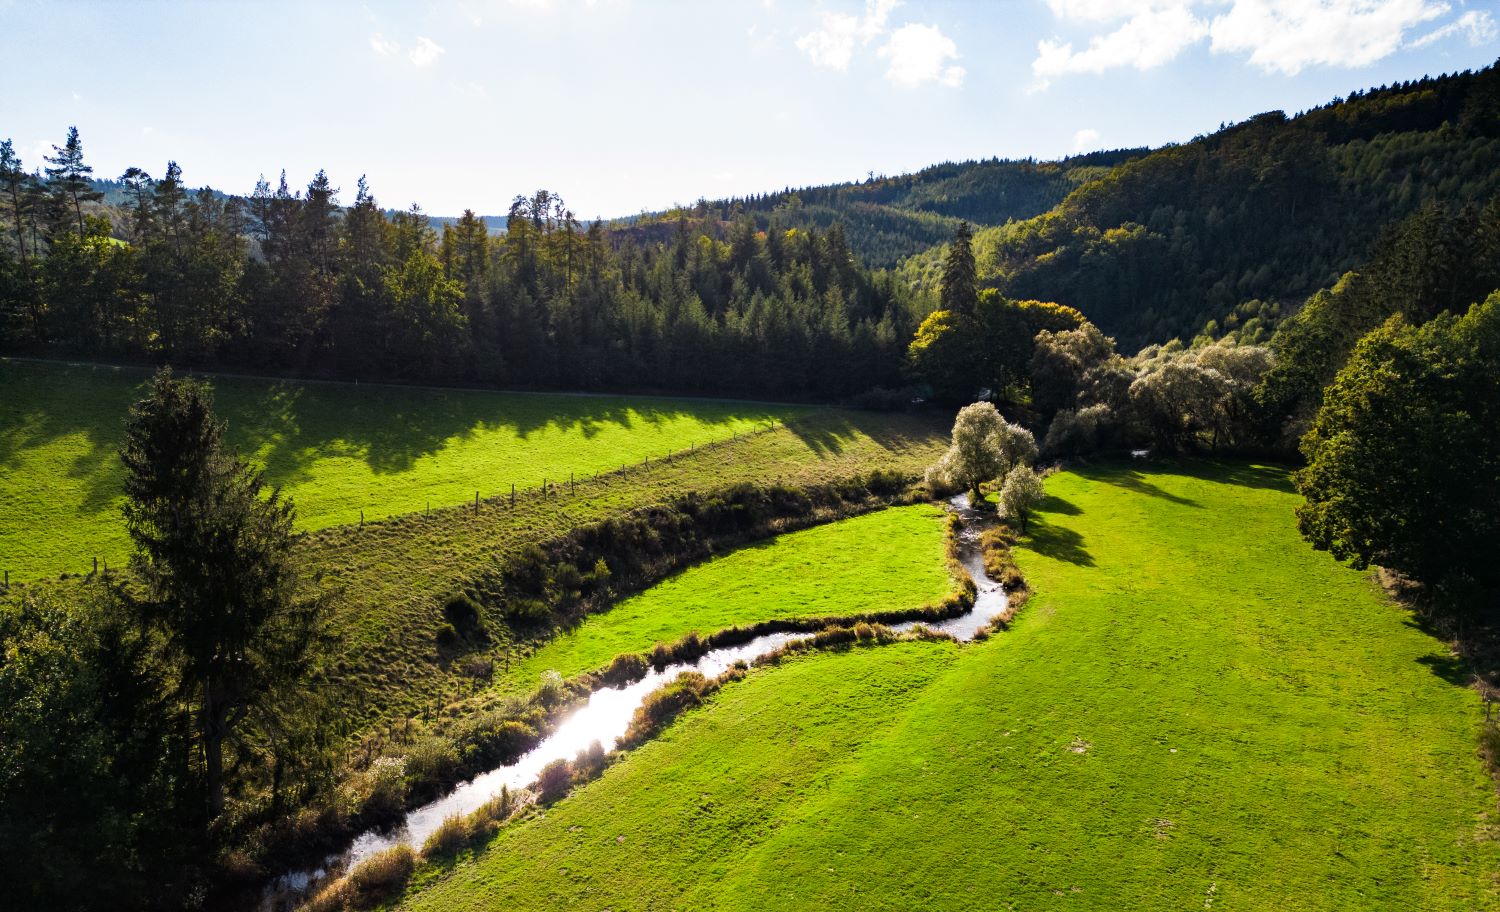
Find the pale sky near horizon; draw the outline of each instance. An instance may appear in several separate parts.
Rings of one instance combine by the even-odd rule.
[[[7,61],[0,127],[31,169],[76,124],[97,176],[115,177],[134,164],[157,176],[175,158],[188,184],[247,194],[262,173],[273,182],[284,167],[294,188],[325,167],[348,203],[362,173],[383,206],[418,204],[431,214],[503,214],[514,196],[543,187],[559,192],[581,218],[619,216],[693,201],[910,171],[935,162],[987,157],[1052,159],[1079,151],[1179,142],[1269,109],[1297,112],[1365,87],[1488,65],[1500,57],[1500,0],[1005,0],[994,2],[719,0],[472,0],[450,3],[44,2],[0,0],[0,58]]]

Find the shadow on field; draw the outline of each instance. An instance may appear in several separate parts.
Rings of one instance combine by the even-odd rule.
[[[1085,567],[1092,567],[1097,564],[1084,546],[1084,539],[1080,533],[1065,526],[1054,525],[1043,515],[1034,515],[1029,522],[1028,533],[1024,541],[1025,545],[1037,553],[1051,558]],[[1049,508],[1044,504],[1043,510]]]
[[[1180,505],[1201,508],[1201,504],[1195,500],[1168,492],[1147,479],[1140,471],[1122,466],[1085,466],[1074,470],[1080,475],[1086,478],[1120,487],[1141,494],[1165,500]],[[1174,471],[1181,471],[1185,474],[1191,474],[1190,469],[1174,467]]]
[[[1472,674],[1463,658],[1447,653],[1435,652],[1417,659],[1418,663],[1428,667],[1434,674],[1451,684],[1462,686],[1467,685],[1472,679]]]
[[[823,411],[785,421],[786,428],[812,451],[821,455],[837,455],[842,453],[845,443],[861,436],[867,437],[887,450],[899,450],[911,446],[931,443],[935,436],[943,436],[946,429],[926,415],[894,415],[887,413],[844,411]]]
[[[1048,494],[1037,507],[1037,511],[1044,513],[1073,516],[1080,515],[1082,511],[1074,504],[1054,494]]]

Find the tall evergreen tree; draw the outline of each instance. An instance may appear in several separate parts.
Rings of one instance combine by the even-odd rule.
[[[968,222],[963,221],[956,228],[944,261],[940,299],[940,309],[949,311],[962,318],[973,318],[977,307],[978,297],[976,264],[972,248],[972,231]]]
[[[291,558],[293,507],[276,492],[265,495],[262,474],[242,464],[223,442],[224,426],[213,415],[210,394],[201,382],[177,378],[165,369],[153,378],[145,398],[131,407],[121,456],[127,471],[125,517],[136,550],[132,562],[146,593],[130,600],[141,621],[160,632],[176,670],[185,704],[195,708],[195,734],[201,750],[205,819],[211,823],[224,809],[226,785],[225,754],[245,718],[286,682],[302,677],[322,619],[323,601],[300,595],[301,584]]]
[[[92,167],[85,163],[82,144],[77,127],[71,126],[63,147],[53,146],[54,155],[44,158],[50,166],[46,169],[49,189],[60,208],[70,208],[76,218],[78,236],[82,237],[85,233],[82,203],[86,201],[97,201],[103,198],[103,193],[93,189],[91,181]]]

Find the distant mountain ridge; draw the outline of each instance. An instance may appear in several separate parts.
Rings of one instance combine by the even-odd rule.
[[[615,234],[661,241],[679,220],[728,222],[741,212],[751,214],[762,231],[774,220],[783,228],[827,230],[834,222],[842,223],[851,251],[870,267],[887,268],[950,238],[961,219],[978,226],[996,226],[1038,215],[1060,203],[1073,189],[1121,164],[1149,153],[1142,148],[1095,152],[1054,161],[991,159],[941,163],[910,173],[828,185],[786,189],[764,194],[700,201],[693,206],[663,210],[605,222]]]

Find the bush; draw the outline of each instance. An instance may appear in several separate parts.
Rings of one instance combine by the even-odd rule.
[[[444,618],[456,631],[462,637],[482,642],[488,640],[488,634],[484,627],[481,607],[469,593],[460,593],[447,600],[443,607]]]
[[[463,816],[455,814],[446,817],[424,842],[421,852],[424,858],[431,859],[453,854],[469,842],[472,832],[469,820]]]
[[[488,711],[465,720],[455,727],[452,736],[465,764],[472,768],[489,768],[513,761],[539,741],[539,735],[536,729],[499,711]]]
[[[665,643],[658,641],[654,646],[650,655],[650,665],[658,671],[662,670],[668,665],[672,663],[673,656],[673,652]]]
[[[600,741],[595,740],[576,756],[573,764],[575,775],[580,778],[591,779],[602,771],[606,761],[606,755]]]
[[[648,664],[645,658],[639,654],[633,653],[625,653],[616,656],[602,674],[604,682],[611,685],[619,685],[635,681],[644,677],[648,669]]]
[[[348,778],[340,787],[339,802],[345,813],[369,820],[388,819],[402,812],[407,792],[407,783],[404,758],[380,757],[368,768]]]
[[[1488,723],[1484,726],[1481,736],[1481,753],[1487,761],[1492,775],[1500,776],[1500,726]]]
[[[549,670],[542,673],[537,691],[538,700],[544,705],[551,706],[561,701],[565,695],[566,688],[564,680],[561,674],[555,670]]]
[[[406,776],[413,792],[429,794],[455,781],[460,769],[460,760],[456,746],[449,739],[442,737],[428,737],[414,743],[406,751],[404,757]]]
[[[397,845],[371,857],[354,869],[349,875],[349,881],[356,894],[355,900],[359,907],[368,908],[392,897],[403,888],[409,879],[415,866],[415,854],[409,845]]]
[[[875,638],[875,630],[869,623],[861,621],[854,626],[854,632],[857,639],[864,641],[868,641]]]
[[[572,766],[567,760],[559,759],[544,766],[540,772],[536,784],[540,801],[544,804],[551,804],[563,797],[571,786],[573,778]]]

